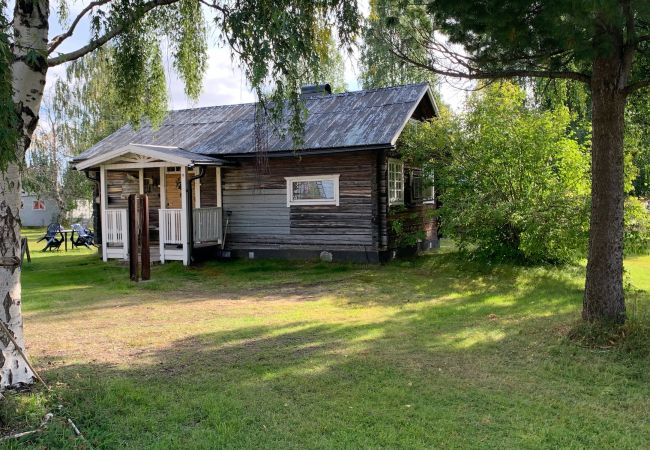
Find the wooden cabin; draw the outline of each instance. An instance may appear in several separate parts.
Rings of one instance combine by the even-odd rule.
[[[187,265],[197,256],[215,257],[225,249],[237,258],[318,258],[337,261],[381,262],[402,252],[435,247],[438,243],[436,222],[431,213],[436,206],[431,187],[424,189],[419,168],[405,165],[395,145],[408,120],[426,120],[437,116],[437,106],[427,83],[333,94],[326,87],[302,92],[308,114],[303,142],[297,150],[290,139],[265,130],[265,124],[256,123],[256,104],[231,105],[171,111],[158,129],[145,124],[136,129],[126,125],[74,159],[73,165],[98,181],[99,224],[103,259],[126,259],[128,255],[127,198],[132,193],[148,194],[149,199],[149,230],[152,259],[162,262],[178,260]],[[397,234],[399,230],[417,232],[418,239],[405,246]],[[266,137],[260,146],[260,134]]]

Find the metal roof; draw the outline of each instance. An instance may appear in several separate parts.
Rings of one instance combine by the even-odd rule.
[[[407,121],[418,111],[425,111],[419,115],[432,117],[438,113],[428,83],[408,85],[327,95],[304,96],[303,100],[308,113],[305,126],[304,140],[299,150],[341,150],[365,147],[389,147],[394,145]],[[157,130],[145,122],[138,130],[127,124],[74,159],[80,161],[131,144],[139,144],[176,147],[185,152],[215,156],[250,155],[256,151],[254,133],[256,103],[208,107],[171,111]],[[268,153],[296,151],[289,135],[282,139],[275,133],[268,131]]]

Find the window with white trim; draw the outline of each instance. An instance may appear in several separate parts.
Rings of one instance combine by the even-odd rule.
[[[339,174],[332,175],[305,176],[297,177],[286,177],[287,187],[287,206],[310,205],[339,205]]]
[[[389,158],[388,161],[388,189],[389,205],[399,205],[404,204],[404,163],[400,160]]]
[[[39,200],[34,200],[32,204],[32,210],[37,211],[45,211],[46,209],[46,205],[44,200]]]

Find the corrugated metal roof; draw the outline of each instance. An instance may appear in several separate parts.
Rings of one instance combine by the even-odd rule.
[[[394,145],[399,134],[423,98],[431,99],[428,84],[418,84],[319,96],[303,97],[308,113],[301,150],[320,150],[386,146]],[[206,155],[223,156],[255,153],[254,127],[256,103],[208,107],[171,111],[157,130],[145,123],[137,130],[127,124],[77,157],[77,162],[126,145],[130,143],[179,147],[186,151]],[[283,152],[295,150],[289,135],[282,140],[274,133],[269,131],[268,152]]]

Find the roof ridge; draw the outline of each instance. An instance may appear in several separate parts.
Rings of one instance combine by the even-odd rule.
[[[408,83],[399,85],[373,88],[367,89],[361,89],[353,91],[348,91],[323,95],[311,95],[306,98],[311,99],[326,99],[334,97],[341,97],[383,91],[394,90],[407,87],[429,85],[429,82],[421,82],[417,83]],[[193,107],[169,110],[168,113],[174,113],[188,111],[193,111],[206,110],[216,108],[221,108],[242,106],[255,105],[260,102],[245,102],[243,103],[239,103],[216,105]]]

